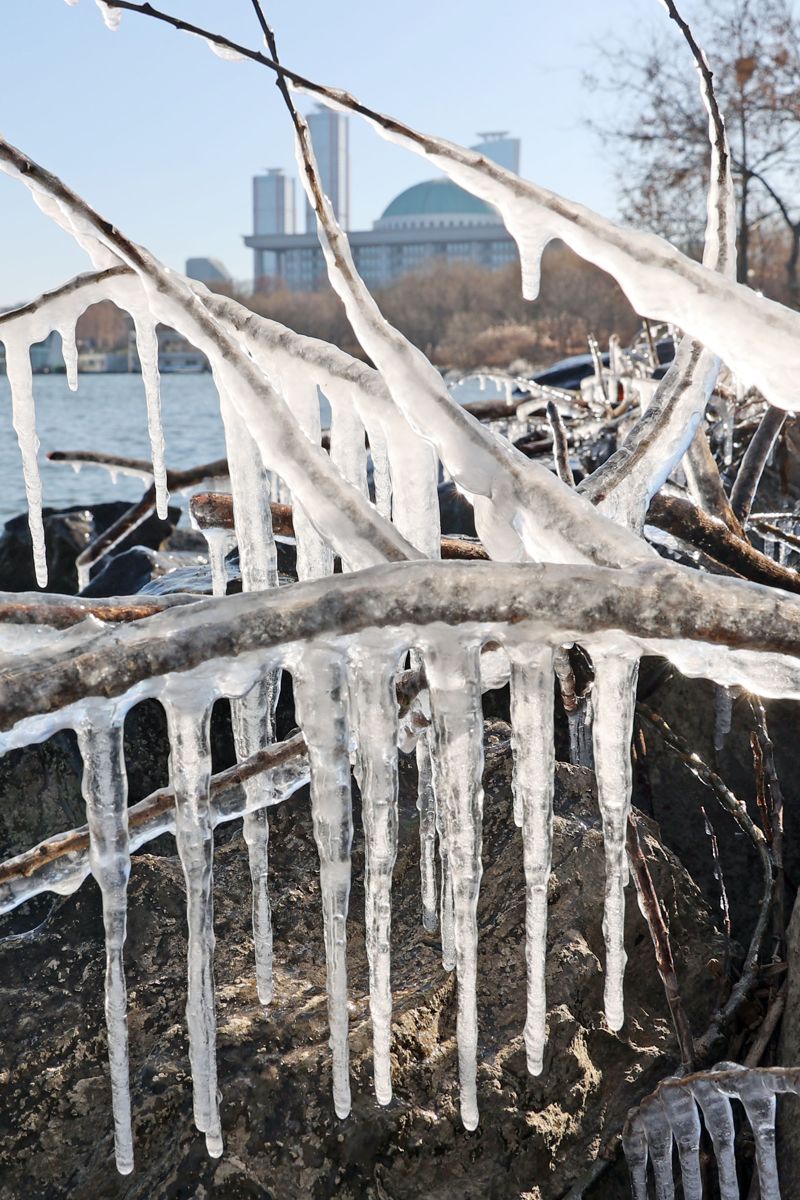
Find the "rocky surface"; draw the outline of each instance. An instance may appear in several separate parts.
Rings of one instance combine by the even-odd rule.
[[[91,506],[76,506],[60,510],[45,508],[43,512],[48,571],[48,591],[74,595],[78,584],[75,560],[84,549],[131,507],[124,500]],[[19,592],[37,589],[33,567],[32,548],[27,515],[23,513],[6,522],[0,540],[0,590]],[[136,544],[157,549],[170,534],[180,517],[180,510],[170,506],[168,520],[162,522],[154,513],[115,548],[114,553],[118,555]]]
[[[525,998],[523,877],[520,836],[511,819],[509,728],[496,720],[487,726],[486,804],[479,974],[481,1125],[467,1134],[459,1122],[455,1040],[455,979],[442,970],[437,939],[421,930],[413,768],[403,764],[401,841],[393,900],[394,1101],[382,1110],[372,1096],[363,919],[363,844],[356,812],[354,879],[349,930],[353,1112],[342,1122],[332,1113],[317,865],[306,794],[302,793],[272,813],[271,864],[276,953],[276,1001],[264,1012],[257,1001],[253,979],[246,854],[239,834],[217,848],[216,873],[219,1064],[225,1154],[211,1161],[192,1124],[185,1027],[184,894],[180,867],[174,858],[139,854],[132,873],[127,953],[136,1170],[124,1179],[114,1170],[102,1003],[103,954],[98,893],[92,881],[59,905],[37,937],[0,944],[2,1083],[0,1090],[0,1200],[164,1200],[254,1197],[276,1200],[446,1200],[557,1200],[586,1171],[603,1140],[619,1127],[627,1109],[675,1066],[673,1038],[647,932],[631,893],[628,906],[627,1022],[620,1036],[607,1032],[601,1014],[603,853],[589,771],[559,765],[549,940],[550,1038],[542,1077],[528,1077],[522,1040]],[[684,995],[696,1031],[702,1031],[716,989],[707,965],[721,950],[708,910],[687,874],[648,831],[646,852],[667,911]],[[608,1199],[625,1195],[624,1168],[601,1181],[590,1194]]]

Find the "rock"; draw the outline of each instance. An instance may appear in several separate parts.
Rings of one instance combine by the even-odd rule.
[[[628,889],[626,1023],[621,1035],[610,1034],[601,1017],[603,853],[590,771],[559,765],[550,910],[548,976],[550,1037],[542,1076],[528,1076],[522,1040],[525,1004],[524,889],[520,835],[511,818],[509,729],[499,721],[487,725],[483,881],[479,916],[480,1128],[467,1134],[460,1125],[455,1040],[455,977],[442,971],[438,938],[423,932],[420,919],[415,774],[409,759],[401,769],[401,834],[393,897],[394,1101],[383,1109],[373,1101],[363,918],[363,843],[357,811],[349,943],[353,1112],[346,1121],[337,1120],[332,1110],[318,866],[305,792],[272,811],[270,848],[275,944],[275,1002],[265,1011],[258,1005],[253,976],[247,855],[239,835],[216,850],[216,967],[224,1156],[212,1161],[193,1126],[185,1030],[185,923],[182,873],[176,860],[138,854],[131,877],[127,962],[136,1169],[123,1180],[113,1167],[110,1101],[102,1009],[103,950],[98,892],[91,881],[62,903],[35,940],[0,944],[0,1042],[7,1067],[0,1096],[0,1200],[56,1200],[255,1197],[278,1200],[453,1200],[557,1200],[584,1174],[602,1142],[620,1126],[627,1110],[675,1067],[675,1046],[647,932]],[[697,1033],[703,1030],[714,991],[706,965],[722,946],[695,885],[647,826],[646,853],[667,912],[685,1004]]]
[[[453,536],[462,535],[472,537],[477,537],[473,506],[452,481],[447,481],[439,485],[438,494],[442,535]]]
[[[127,502],[120,501],[92,506],[75,506],[60,510],[45,508],[43,512],[48,570],[48,592],[74,594],[77,589],[76,557],[93,541],[108,528],[131,506]],[[38,590],[34,575],[31,543],[27,514],[22,514],[6,522],[0,541],[0,589],[13,592]],[[134,545],[157,548],[169,534],[180,518],[180,509],[170,507],[168,521],[161,521],[155,513],[124,539],[113,553],[120,553]]]
[[[159,551],[137,545],[108,559],[80,595],[85,596],[126,596],[144,592],[162,594],[187,591],[211,594],[211,577],[206,554],[195,551]],[[153,589],[153,582],[161,585]]]

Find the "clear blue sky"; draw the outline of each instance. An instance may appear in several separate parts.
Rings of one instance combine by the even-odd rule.
[[[93,0],[69,7],[61,0],[1,0],[0,127],[6,137],[63,178],[133,238],[149,246],[165,263],[182,269],[187,255],[219,256],[237,277],[249,277],[252,264],[240,238],[250,229],[250,177],[270,165],[294,169],[291,130],[268,71],[254,65],[219,61],[201,41],[134,14],[125,13],[118,33],[107,32]],[[522,138],[522,174],[612,215],[616,207],[613,173],[584,121],[603,102],[584,89],[581,76],[616,27],[662,29],[668,42],[667,19],[656,0],[373,0],[265,0],[284,61],[310,77],[348,88],[364,101],[420,127],[469,145],[479,129],[507,129]],[[88,265],[84,256],[39,213],[22,187],[0,175],[0,305],[28,299]],[[431,173],[422,160],[384,142],[356,118],[351,118],[352,227],[366,228],[398,191]],[[160,0],[159,6],[257,46],[259,37],[249,0]]]

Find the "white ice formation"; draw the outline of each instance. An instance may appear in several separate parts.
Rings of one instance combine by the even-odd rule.
[[[720,1200],[740,1200],[735,1153],[735,1129],[732,1099],[740,1102],[753,1133],[760,1200],[780,1200],[775,1138],[776,1097],[782,1093],[800,1094],[800,1071],[796,1068],[749,1068],[725,1061],[704,1072],[667,1079],[630,1114],[623,1133],[623,1146],[630,1174],[634,1200],[647,1200],[648,1162],[652,1165],[657,1197],[674,1197],[673,1144],[677,1151],[685,1200],[702,1200],[703,1194],[700,1152],[701,1128],[700,1114],[713,1147],[717,1169]]]

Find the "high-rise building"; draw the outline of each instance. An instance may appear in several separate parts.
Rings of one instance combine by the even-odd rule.
[[[318,105],[317,110],[308,115],[307,120],[324,193],[328,196],[340,226],[346,231],[349,227],[350,179],[348,119],[345,114],[333,111],[322,105]],[[316,233],[316,218],[313,208],[306,199],[306,233]]]
[[[267,174],[253,177],[253,229],[256,236],[283,234],[294,234],[296,225],[295,180],[285,175],[282,168],[267,168]],[[276,272],[275,255],[268,251],[254,250],[254,277],[256,281],[266,276],[273,276]]]
[[[518,261],[518,250],[497,209],[442,176],[412,185],[394,198],[369,230],[349,231],[348,238],[356,267],[368,287],[380,287],[432,260],[470,263],[493,270]],[[313,211],[308,207],[306,233],[258,233],[245,237],[245,244],[254,251],[258,276],[259,255],[274,255],[274,274],[289,290],[308,291],[322,287],[327,276],[325,260],[316,229]],[[325,190],[333,202],[340,222],[346,226],[346,190],[340,187],[347,174],[335,176],[331,169],[332,158],[342,153],[346,164],[346,126],[326,124],[328,118],[341,116],[322,109],[308,120],[322,123],[311,127]],[[521,142],[503,132],[478,134],[481,139],[475,148],[501,166],[518,172]]]
[[[491,131],[478,134],[480,142],[471,148],[503,167],[517,174],[519,173],[520,155],[520,139],[508,136],[507,131]]]

